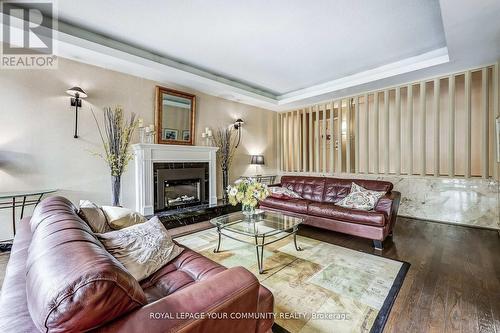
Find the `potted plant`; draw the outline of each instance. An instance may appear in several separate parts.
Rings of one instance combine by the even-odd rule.
[[[120,206],[121,177],[133,155],[129,150],[130,145],[133,134],[138,125],[135,113],[132,113],[128,121],[125,121],[122,107],[117,107],[113,109],[107,106],[104,110],[104,129],[103,131],[92,109],[93,116],[96,122],[104,150],[104,153],[95,153],[106,161],[110,169],[111,174],[112,194],[112,206]]]

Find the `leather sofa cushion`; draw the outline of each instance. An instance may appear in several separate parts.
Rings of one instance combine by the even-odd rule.
[[[31,220],[32,241],[29,247],[26,265],[26,287],[28,308],[32,319],[38,330],[52,332],[79,332],[93,329],[109,321],[146,303],[146,298],[137,280],[132,277],[117,260],[107,252],[86,223],[77,216],[75,208],[67,199],[60,197],[52,197],[45,200],[38,205]]]
[[[259,203],[263,207],[267,207],[280,210],[302,214],[307,214],[307,208],[310,201],[303,199],[280,199],[272,197],[268,197]]]
[[[376,180],[348,179],[332,178],[326,178],[325,185],[325,189],[324,198],[323,202],[332,203],[336,203],[347,196],[350,192],[351,188],[353,182],[358,185],[359,185],[368,190],[389,192],[393,189],[393,184],[389,182]]]
[[[16,227],[17,231],[13,243],[1,291],[0,304],[0,332],[37,332],[38,330],[35,326],[28,311],[26,293],[26,263],[29,245],[31,241],[31,234],[29,218],[25,218],[18,222]]]
[[[300,195],[303,198],[309,200],[318,202],[322,202],[324,193],[325,185],[325,178],[321,177],[315,177],[293,176],[282,176],[281,179],[281,186],[289,189]]]
[[[174,293],[199,281],[204,280],[225,270],[226,268],[203,256],[189,249],[185,249],[182,253],[169,263],[146,279],[141,281],[141,285],[146,295],[148,303],[150,303]]]
[[[311,202],[308,207],[308,215],[326,218],[336,220],[356,223],[381,227],[385,226],[387,221],[385,214],[381,212],[357,210],[342,207],[329,203],[317,203]]]

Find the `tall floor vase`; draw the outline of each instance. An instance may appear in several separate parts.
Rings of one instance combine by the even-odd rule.
[[[115,206],[120,206],[121,183],[121,176],[111,176],[112,194],[112,205]]]
[[[228,179],[228,169],[224,167],[222,169],[222,176],[223,194],[223,200],[225,204],[226,202],[227,204],[228,200],[227,188],[229,184]]]

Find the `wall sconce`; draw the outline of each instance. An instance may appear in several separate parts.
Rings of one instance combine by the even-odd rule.
[[[241,128],[244,123],[244,121],[240,118],[239,118],[235,121],[234,125],[234,129],[238,130],[238,141],[235,147],[235,148],[239,148],[238,147],[240,143],[241,137]]]
[[[84,90],[79,87],[72,87],[65,92],[71,96],[71,106],[75,106],[75,127],[74,138],[78,138],[78,108],[82,106],[81,99],[85,98],[88,96]]]

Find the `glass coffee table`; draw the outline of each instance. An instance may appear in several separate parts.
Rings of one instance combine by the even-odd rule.
[[[297,245],[296,234],[299,225],[303,222],[302,218],[284,214],[279,212],[261,210],[257,210],[256,214],[250,216],[240,212],[236,212],[221,216],[210,220],[211,223],[217,227],[218,237],[218,241],[217,248],[213,250],[216,253],[220,252],[221,241],[222,235],[228,238],[255,246],[257,257],[258,268],[260,274],[264,273],[263,266],[263,255],[265,246],[276,242],[289,236],[293,236],[295,249],[301,252],[301,248]],[[227,231],[250,238],[252,240],[246,240],[238,238],[233,235],[229,235]]]

